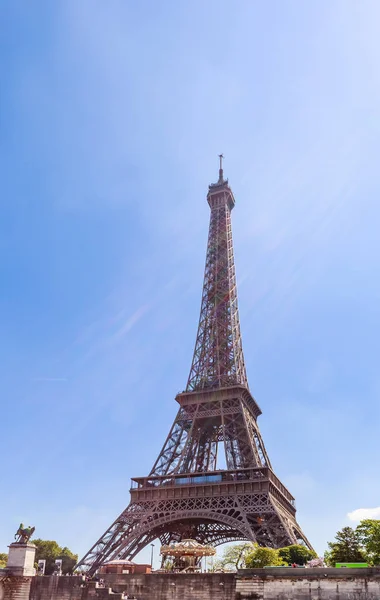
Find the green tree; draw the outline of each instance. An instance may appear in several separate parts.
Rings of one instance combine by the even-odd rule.
[[[78,555],[73,554],[67,547],[64,547],[59,554],[58,559],[62,559],[62,572],[63,574],[70,573],[72,572],[74,567],[78,560]]]
[[[73,568],[77,561],[78,556],[73,554],[67,547],[62,548],[56,541],[36,539],[31,542],[37,546],[35,561],[42,559],[46,560],[45,571],[45,575],[50,575],[54,572],[56,559],[62,559],[62,573],[65,574],[72,571]]]
[[[245,564],[247,568],[262,568],[268,566],[281,566],[286,564],[283,560],[279,555],[279,551],[275,549],[264,547],[260,547],[256,545],[250,553],[246,555],[245,560]]]
[[[345,527],[337,533],[335,539],[336,541],[328,543],[329,551],[325,554],[325,558],[329,565],[334,566],[338,562],[365,562],[365,558],[364,553],[361,547],[360,539],[358,533],[350,527]]]
[[[236,569],[240,568],[244,568],[245,564],[245,560],[248,553],[252,552],[254,545],[250,542],[245,543],[230,545],[225,548],[222,556],[217,563],[217,568],[222,569],[226,567],[232,567]]]
[[[370,519],[365,519],[359,523],[356,529],[356,534],[361,545],[364,550],[367,562],[373,565],[380,565],[380,520]]]
[[[0,553],[0,569],[5,568],[7,563],[8,555],[5,553]]]
[[[278,552],[280,557],[286,564],[290,565],[294,563],[298,565],[303,565],[313,558],[317,556],[315,552],[310,550],[306,547],[298,544],[294,544],[283,548],[280,548]]]

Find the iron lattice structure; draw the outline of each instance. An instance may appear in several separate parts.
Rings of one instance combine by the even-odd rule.
[[[218,182],[209,186],[207,198],[211,212],[200,317],[193,359],[186,390],[176,396],[179,410],[165,443],[148,477],[132,479],[130,504],[76,566],[93,573],[106,561],[116,559],[131,559],[148,544],[158,538],[164,546],[185,539],[193,539],[203,544],[215,545],[238,540],[250,540],[273,548],[300,543],[312,548],[295,519],[295,500],[274,473],[257,424],[261,410],[249,391],[243,353],[239,320],[231,225],[231,211],[235,204],[234,196],[223,174],[221,161]],[[218,452],[225,469],[217,469]]]

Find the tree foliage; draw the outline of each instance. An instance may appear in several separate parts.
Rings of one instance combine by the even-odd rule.
[[[355,530],[350,527],[344,527],[342,530],[337,532],[334,542],[328,542],[329,550],[325,555],[325,560],[330,566],[334,566],[338,562],[366,562],[365,554],[361,545],[359,534]]]
[[[37,547],[36,552],[35,561],[37,562],[42,559],[46,560],[45,571],[45,575],[51,575],[55,569],[55,559],[62,559],[62,573],[64,574],[72,572],[74,566],[78,560],[78,556],[74,554],[66,547],[61,547],[56,541],[36,539],[31,541]]]
[[[251,552],[246,555],[245,560],[245,564],[247,568],[262,568],[268,566],[281,566],[286,564],[280,556],[279,554],[279,550],[274,549],[265,547],[259,547],[258,545],[254,545],[254,547]]]
[[[6,567],[8,555],[5,553],[0,553],[0,567],[1,569]]]
[[[306,547],[298,544],[294,544],[283,548],[280,548],[278,552],[281,559],[288,565],[296,564],[299,565],[304,565],[309,561],[317,556],[315,552],[310,550]]]
[[[236,544],[225,547],[224,552],[222,556],[215,564],[214,570],[219,570],[230,567],[236,569],[240,568],[244,568],[246,556],[253,550],[254,546],[250,541],[246,543]]]
[[[366,557],[366,561],[372,565],[380,565],[380,520],[370,519],[362,520],[357,527],[355,532]]]
[[[334,566],[339,562],[366,562],[373,566],[380,566],[380,520],[372,519],[365,519],[354,529],[350,527],[345,527],[338,531],[334,541],[328,543],[328,549],[325,553],[323,558],[317,557],[316,553],[301,545],[296,544],[275,550],[271,548],[264,548],[252,543],[244,543],[227,546],[221,559],[214,562],[210,569],[214,571],[221,570],[227,567],[237,568],[261,568],[269,566],[276,566],[296,564],[314,567],[327,565]]]
[[[240,568],[261,568],[269,566],[279,566],[296,563],[297,564],[304,564],[316,556],[316,553],[300,545],[293,545],[278,550],[270,548],[260,547],[256,544],[249,542],[227,546],[224,550],[222,557],[213,563],[209,570],[212,571],[218,571],[227,568],[239,569]]]

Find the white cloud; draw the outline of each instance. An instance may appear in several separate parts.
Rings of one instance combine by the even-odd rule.
[[[380,506],[375,508],[360,508],[353,511],[347,514],[348,518],[352,521],[358,522],[364,519],[380,519]]]

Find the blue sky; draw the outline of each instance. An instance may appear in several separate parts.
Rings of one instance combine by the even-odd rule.
[[[264,412],[258,421],[275,471],[296,497],[299,523],[320,553],[341,526],[352,523],[347,513],[379,506],[380,375],[378,371],[380,311],[379,249],[380,189],[380,45],[378,37],[379,3],[368,1],[201,1],[185,2],[66,0],[29,2],[5,0],[0,9],[3,33],[1,57],[0,354],[1,443],[0,550],[5,550],[20,522],[34,524],[39,537],[54,539],[82,555],[128,503],[130,477],[148,474],[176,413],[175,393],[184,388],[191,362],[199,312],[209,213],[205,197],[208,184],[217,179],[218,153],[225,152],[225,169],[236,198],[233,227],[243,345],[251,390]]]

